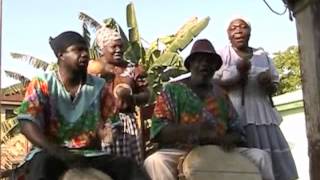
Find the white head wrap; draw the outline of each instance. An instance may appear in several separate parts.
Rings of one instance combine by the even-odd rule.
[[[247,20],[249,19],[241,15],[233,15],[229,20],[226,25],[226,29],[228,29],[232,21],[233,23],[233,21],[238,19],[243,20],[249,27],[251,31],[251,24],[249,20]]]
[[[120,33],[113,29],[106,27],[101,27],[101,28],[97,30],[96,35],[96,42],[100,50],[102,50],[106,45],[112,41],[121,39],[121,37]]]

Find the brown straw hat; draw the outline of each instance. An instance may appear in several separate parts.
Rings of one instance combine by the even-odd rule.
[[[209,40],[205,39],[200,39],[196,41],[195,42],[193,45],[189,55],[185,60],[184,62],[184,66],[189,70],[190,62],[191,59],[195,56],[199,54],[207,54],[211,56],[211,59],[213,63],[217,63],[218,65],[217,69],[219,69],[220,68],[222,64],[222,60],[220,56],[220,55],[217,54],[213,46]]]

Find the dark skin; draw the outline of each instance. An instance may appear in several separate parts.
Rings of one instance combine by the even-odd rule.
[[[229,133],[221,138],[217,138],[214,132],[215,130],[213,125],[209,122],[204,121],[196,124],[171,124],[162,129],[157,139],[161,144],[174,144],[177,142],[184,144],[203,145],[208,144],[220,145],[224,150],[229,151],[233,149],[236,145],[239,140],[238,135],[233,133]],[[198,95],[200,99],[205,100],[211,93],[213,89],[212,78],[215,71],[219,68],[217,64],[212,62],[210,56],[204,55],[198,55],[197,59],[191,60],[190,65],[191,77],[182,81],[190,88]]]
[[[77,89],[82,85],[80,84],[85,82],[87,65],[88,65],[89,57],[88,48],[86,44],[73,44],[67,48],[64,52],[60,52],[58,58],[58,62],[61,80],[64,85],[66,90],[69,92],[71,99],[76,96]],[[36,146],[41,148],[45,151],[59,159],[63,161],[71,167],[79,167],[88,166],[84,157],[80,155],[71,152],[61,147],[57,144],[55,144],[48,140],[40,129],[38,125],[33,122],[29,121],[22,121],[21,126],[21,133],[26,136],[29,141]]]
[[[107,44],[105,46],[102,50],[103,54],[101,58],[101,59],[105,64],[105,72],[103,76],[104,77],[114,77],[114,72],[117,67],[121,68],[122,67],[126,67],[128,63],[124,60],[123,59],[123,45],[121,39],[117,40],[114,40]],[[135,92],[131,95],[129,90],[120,91],[122,92],[119,95],[120,99],[119,97],[118,105],[120,109],[126,109],[126,107],[129,107],[133,104],[138,105],[142,105],[148,102],[150,95],[150,91],[146,88],[139,92]],[[145,79],[146,74],[144,77],[138,77],[136,82],[138,86],[145,86],[147,83]]]
[[[240,75],[240,79],[235,80],[231,82],[221,82],[221,86],[222,85],[228,88],[228,86],[232,86],[241,83],[246,83],[248,76],[249,71],[251,68],[251,64],[250,60],[253,54],[253,49],[249,46],[249,42],[251,29],[248,24],[244,21],[240,19],[234,19],[230,24],[227,30],[228,36],[232,46],[236,53],[241,57],[241,61],[238,62],[237,67],[238,71]],[[274,93],[276,90],[276,84],[272,83],[271,75],[270,72],[264,72],[266,73],[261,73],[258,78],[258,81],[261,86],[269,93]]]

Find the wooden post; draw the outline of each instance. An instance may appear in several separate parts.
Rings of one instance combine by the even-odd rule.
[[[295,16],[299,46],[300,48],[300,60],[302,75],[302,79],[304,102],[306,121],[307,135],[309,148],[310,170],[310,180],[320,180],[320,25],[319,21],[320,13],[320,0],[292,0],[290,6],[294,9],[292,9]]]

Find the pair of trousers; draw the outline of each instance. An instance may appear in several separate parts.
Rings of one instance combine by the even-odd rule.
[[[89,163],[89,167],[99,170],[108,175],[114,180],[148,180],[149,178],[142,168],[133,160],[128,158],[123,157],[119,157],[111,155],[101,155],[103,156],[86,157]],[[26,180],[57,180],[69,169],[67,165],[61,160],[56,158],[44,151],[41,151],[34,155],[34,156],[31,160],[27,162],[27,169]]]

